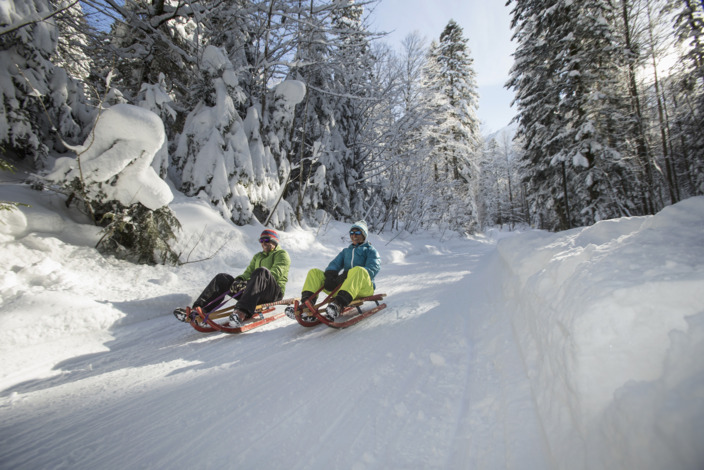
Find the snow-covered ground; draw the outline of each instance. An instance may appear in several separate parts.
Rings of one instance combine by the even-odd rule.
[[[206,203],[176,193],[171,206],[184,225],[182,253],[192,262],[179,267],[134,265],[100,255],[93,249],[99,231],[65,208],[61,199],[11,182],[0,183],[0,199],[30,203],[18,212],[0,212],[0,424],[0,469],[250,468],[273,469],[702,469],[704,460],[704,197],[689,199],[650,217],[624,218],[556,234],[534,231],[517,234],[496,233],[468,238],[383,233],[370,238],[383,257],[376,290],[387,293],[388,308],[352,328],[336,331],[322,325],[307,329],[286,318],[241,335],[203,334],[175,320],[170,311],[191,301],[216,272],[241,273],[255,251],[261,226],[236,227],[220,218]],[[319,229],[293,229],[279,234],[293,261],[287,296],[298,295],[308,268],[323,267],[347,242],[347,224],[333,223]]]

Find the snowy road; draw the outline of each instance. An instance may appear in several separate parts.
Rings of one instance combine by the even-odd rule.
[[[62,373],[43,379],[26,380],[1,392],[0,467],[13,469],[62,468],[280,468],[307,469],[550,468],[526,378],[507,315],[495,295],[499,284],[489,260],[495,244],[463,243],[427,247],[428,252],[393,252],[380,277],[378,291],[388,292],[388,309],[353,327],[339,331],[320,326],[307,329],[286,318],[244,335],[201,334],[174,320],[170,315],[144,316],[144,310],[168,312],[178,295],[165,295],[139,301],[113,303],[130,317],[147,319],[114,325],[104,351],[64,359],[53,367]],[[301,279],[303,269],[292,277]]]
[[[240,273],[258,249],[259,226],[235,227],[199,200],[181,197],[171,205],[184,225],[184,252],[198,262],[175,266],[140,266],[99,255],[93,247],[100,235],[98,229],[75,219],[62,202],[24,187],[0,185],[0,199],[24,201],[23,212],[0,213],[0,257],[7,269],[0,272],[0,469],[319,469],[445,469],[590,470],[619,468],[700,470],[704,461],[701,444],[704,427],[704,310],[704,198],[691,198],[652,216],[623,218],[555,234],[539,231],[471,237],[397,233],[369,236],[383,258],[376,290],[387,293],[387,309],[349,329],[305,328],[286,318],[242,335],[202,334],[173,319],[171,309],[189,303],[216,272]],[[335,222],[314,229],[292,228],[280,234],[292,261],[286,296],[298,295],[309,268],[326,266],[348,240],[348,225]]]

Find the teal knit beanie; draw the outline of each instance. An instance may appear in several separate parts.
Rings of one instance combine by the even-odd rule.
[[[368,230],[367,223],[363,220],[361,220],[354,223],[351,228],[357,228],[361,230],[363,233],[365,241],[366,240],[368,236]]]

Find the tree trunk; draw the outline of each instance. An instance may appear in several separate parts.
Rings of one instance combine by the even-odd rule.
[[[564,160],[561,164],[562,176],[563,192],[565,211],[566,225],[565,229],[571,229],[572,227],[571,221],[571,217],[569,205],[569,198],[567,181],[566,166]]]

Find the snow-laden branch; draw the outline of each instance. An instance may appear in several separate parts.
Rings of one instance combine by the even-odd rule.
[[[29,15],[18,22],[4,27],[0,28],[0,37],[29,25],[44,21],[60,13],[69,9],[79,2],[79,0],[75,0],[67,5],[58,9],[41,14],[37,13]]]

